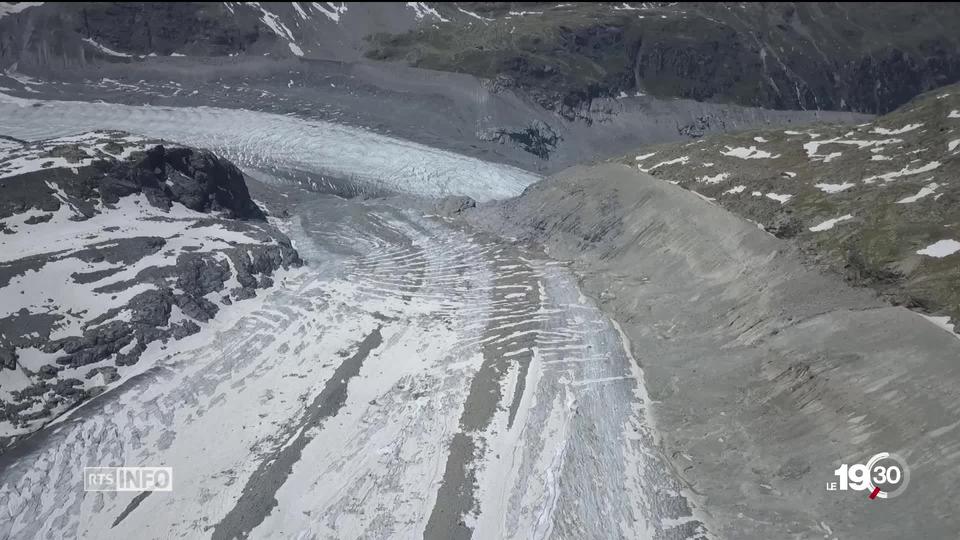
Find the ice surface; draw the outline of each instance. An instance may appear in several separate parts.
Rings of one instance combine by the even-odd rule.
[[[27,140],[34,140],[98,129],[113,129],[210,149],[227,157],[242,167],[281,168],[310,172],[315,179],[345,179],[371,190],[386,190],[426,196],[466,195],[480,201],[515,196],[540,176],[509,166],[496,164],[351,127],[266,113],[206,107],[190,108],[138,106],[98,103],[24,100],[0,94],[0,129],[4,134]]]

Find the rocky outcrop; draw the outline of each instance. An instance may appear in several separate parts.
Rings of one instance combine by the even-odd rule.
[[[495,141],[501,144],[509,143],[517,146],[524,151],[532,154],[546,161],[556,149],[557,145],[562,139],[548,124],[539,120],[534,120],[528,126],[521,128],[502,128],[490,129],[477,135],[479,139],[485,141]]]
[[[162,208],[169,208],[173,202],[179,202],[188,208],[200,212],[215,212],[226,211],[230,217],[241,219],[264,219],[264,213],[251,199],[243,175],[237,167],[207,151],[199,151],[187,148],[166,149],[161,145],[148,150],[140,161],[132,165],[120,164],[120,168],[130,166],[129,170],[112,171],[111,177],[131,179],[147,196],[151,203]]]

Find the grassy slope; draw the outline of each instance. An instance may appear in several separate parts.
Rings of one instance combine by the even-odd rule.
[[[960,252],[940,258],[919,254],[921,250],[941,240],[960,240],[960,85],[953,85],[919,97],[896,111],[862,126],[820,125],[795,131],[787,129],[755,131],[706,138],[690,143],[646,147],[622,159],[656,176],[688,188],[757,223],[778,236],[796,239],[811,261],[841,273],[854,283],[873,287],[891,301],[933,314],[948,315],[960,323]],[[810,230],[825,221],[848,215],[853,217],[821,232]],[[920,193],[925,187],[933,192],[913,202],[898,202]],[[767,195],[791,195],[784,204]],[[735,153],[756,156],[765,151],[771,157],[737,157]]]

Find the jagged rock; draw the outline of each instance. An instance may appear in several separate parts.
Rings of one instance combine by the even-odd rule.
[[[0,368],[15,369],[18,356],[15,349],[9,348],[4,346],[0,346]]]
[[[172,201],[180,202],[189,208],[200,212],[217,211],[227,211],[232,218],[264,220],[265,214],[251,199],[241,172],[232,163],[220,159],[210,152],[184,148],[167,149],[161,145],[148,150],[144,158],[129,170],[129,174],[137,185],[147,194],[152,205],[168,208]]]
[[[774,222],[764,227],[768,232],[780,238],[792,238],[803,232],[803,222],[796,217],[786,213],[777,213],[774,218]]]
[[[155,326],[162,326],[167,324],[173,303],[173,296],[166,290],[151,290],[139,294],[130,300],[131,312],[131,322],[139,324],[143,324]]]
[[[556,150],[556,146],[562,139],[549,125],[539,120],[534,120],[525,128],[499,128],[488,130],[477,135],[481,140],[498,142],[502,144],[510,142],[520,147],[525,151],[545,160],[549,158],[551,153]]]
[[[205,298],[193,296],[188,294],[180,294],[175,296],[177,306],[188,316],[200,321],[207,321],[213,317],[219,310],[217,306]]]
[[[177,340],[183,339],[185,337],[198,333],[201,329],[199,325],[192,321],[184,321],[181,325],[175,326],[172,331],[172,336]]]
[[[243,300],[252,298],[256,297],[256,292],[254,288],[250,287],[241,287],[234,292],[234,296],[235,300]]]
[[[437,211],[440,215],[449,216],[459,214],[468,209],[476,207],[476,201],[470,197],[464,196],[451,196],[443,198],[437,205]]]
[[[227,261],[216,261],[206,257],[196,257],[186,258],[177,263],[177,271],[179,275],[177,282],[178,287],[184,291],[195,296],[202,296],[215,291],[221,290],[225,281],[229,278],[230,270]]]
[[[102,378],[104,384],[117,380],[119,376],[117,368],[113,366],[104,366],[102,367],[94,368],[87,372],[85,376],[86,379],[91,379],[99,374]]]
[[[38,376],[42,379],[51,379],[56,377],[59,372],[58,368],[52,365],[48,364],[41,366],[38,372]]]
[[[39,216],[32,216],[23,222],[29,225],[34,225],[36,224],[49,222],[52,218],[54,214],[46,214]]]

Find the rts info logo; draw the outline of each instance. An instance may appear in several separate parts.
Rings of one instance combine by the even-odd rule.
[[[172,491],[172,467],[84,467],[84,491]]]

